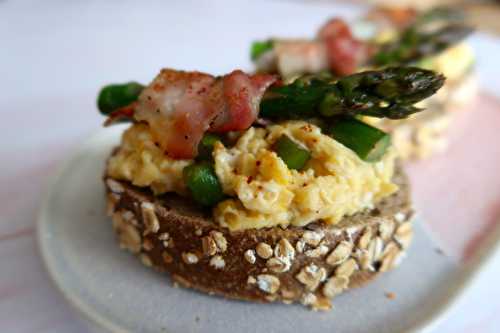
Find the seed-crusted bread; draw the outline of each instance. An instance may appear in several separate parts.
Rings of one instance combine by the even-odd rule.
[[[403,257],[412,237],[412,226],[410,221],[413,214],[407,179],[399,165],[393,181],[401,187],[396,193],[380,202],[373,208],[345,218],[333,227],[320,223],[314,223],[302,228],[297,227],[257,229],[232,232],[212,221],[210,212],[195,205],[188,199],[173,195],[154,196],[149,189],[134,186],[127,182],[105,176],[107,212],[111,217],[121,247],[137,255],[145,266],[152,267],[161,272],[168,272],[175,283],[185,287],[230,298],[262,302],[280,301],[287,303],[299,302],[318,310],[325,310],[331,307],[330,299],[349,288],[359,286],[371,280],[379,273],[395,267]]]

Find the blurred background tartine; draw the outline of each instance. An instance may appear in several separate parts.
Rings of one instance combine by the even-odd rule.
[[[448,5],[461,8],[466,11],[468,23],[474,25],[480,30],[495,34],[500,36],[500,1],[495,0],[421,0],[417,1],[413,0],[364,0],[363,2],[375,5],[382,6],[412,7],[421,10],[437,6],[443,6]]]

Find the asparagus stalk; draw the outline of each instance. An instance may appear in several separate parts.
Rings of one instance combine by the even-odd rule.
[[[280,119],[295,119],[315,117],[326,118],[339,115],[348,116],[364,115],[383,118],[398,119],[405,118],[413,113],[420,111],[414,104],[434,94],[444,83],[444,77],[431,71],[410,67],[394,67],[376,71],[367,71],[344,77],[336,81],[331,81],[309,76],[301,78],[288,85],[269,88],[260,105],[260,115],[265,118]]]
[[[205,133],[203,137],[198,145],[198,152],[197,159],[200,160],[211,161],[212,159],[212,154],[214,147],[215,143],[218,141],[222,141],[221,137],[215,134],[209,133]]]
[[[113,84],[103,87],[99,93],[97,102],[98,108],[102,114],[107,115],[120,108],[125,107],[137,100],[138,97],[144,88],[144,86],[136,82],[129,82],[122,84]]]
[[[381,159],[390,145],[391,143],[390,135],[380,130],[354,118],[340,118],[333,123],[328,130],[328,134],[336,140],[352,150],[363,160],[370,162],[375,162]]]
[[[190,191],[193,198],[196,202],[204,206],[213,206],[224,198],[222,187],[215,173],[213,165],[209,162],[201,162],[199,163],[191,164],[183,169],[183,177],[186,185]]]
[[[263,41],[256,41],[252,43],[250,52],[251,60],[254,61],[260,57],[261,55],[270,50],[274,47],[274,43],[273,40],[267,40]]]
[[[398,40],[382,45],[380,49],[372,59],[373,65],[378,66],[384,66],[390,64],[410,64],[426,56],[437,54],[442,51],[459,42],[472,33],[473,29],[467,26],[460,24],[450,24],[444,26],[433,32],[423,32],[419,30],[417,26],[413,26],[404,31]]]
[[[414,25],[421,26],[425,24],[440,22],[445,23],[457,23],[462,22],[465,18],[464,12],[462,10],[455,8],[443,6],[439,6],[423,12],[418,16]]]

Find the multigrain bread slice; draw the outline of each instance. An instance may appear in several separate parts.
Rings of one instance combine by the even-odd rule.
[[[331,226],[316,222],[303,228],[298,227],[257,229],[232,232],[212,221],[210,212],[195,205],[187,199],[174,195],[154,196],[149,189],[136,187],[125,181],[104,177],[107,196],[107,212],[111,217],[121,247],[139,256],[143,264],[162,272],[168,272],[175,283],[185,287],[230,298],[261,302],[281,301],[285,303],[299,302],[322,311],[331,307],[330,299],[346,289],[359,286],[371,280],[379,273],[395,267],[403,257],[412,237],[412,226],[410,221],[413,215],[407,178],[399,166],[393,180],[401,187],[396,193],[380,202],[373,208],[345,218],[338,224]]]

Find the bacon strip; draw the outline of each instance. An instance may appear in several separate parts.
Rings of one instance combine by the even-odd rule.
[[[258,74],[250,76],[239,70],[236,70],[223,78],[221,91],[222,89],[223,98],[215,101],[215,106],[221,111],[209,129],[211,132],[224,133],[224,132],[245,130],[251,126],[258,116],[259,105],[263,95],[267,88],[276,81],[276,77],[265,74]],[[215,95],[218,96],[220,89],[216,89]],[[220,105],[221,100],[224,105]]]
[[[169,157],[180,159],[189,159],[196,156],[198,144],[206,131],[223,132],[248,129],[257,118],[260,101],[265,91],[276,79],[271,75],[254,75],[250,76],[238,70],[231,73],[221,78],[216,78],[208,74],[197,72],[187,72],[164,69],[140,95],[134,117],[138,121],[148,122],[154,139]]]
[[[318,40],[275,40],[274,51],[276,59],[276,68],[281,75],[285,77],[289,77],[306,73],[316,73],[328,69],[328,62],[326,50],[324,43]]]
[[[330,70],[334,73],[341,76],[348,75],[354,73],[358,67],[370,57],[373,51],[370,45],[355,38],[348,26],[342,19],[334,18],[330,20],[320,29],[316,38],[311,40],[295,40],[275,39],[273,49],[271,55],[274,59],[266,59],[265,67],[277,70],[283,77],[287,78],[302,74],[311,73],[317,73],[324,70]]]
[[[328,60],[330,68],[333,72],[339,75],[348,75],[354,73],[357,67],[369,57],[371,50],[367,44],[358,40],[353,36],[349,27],[343,20],[336,18],[332,18],[319,30],[318,37],[325,42]]]

